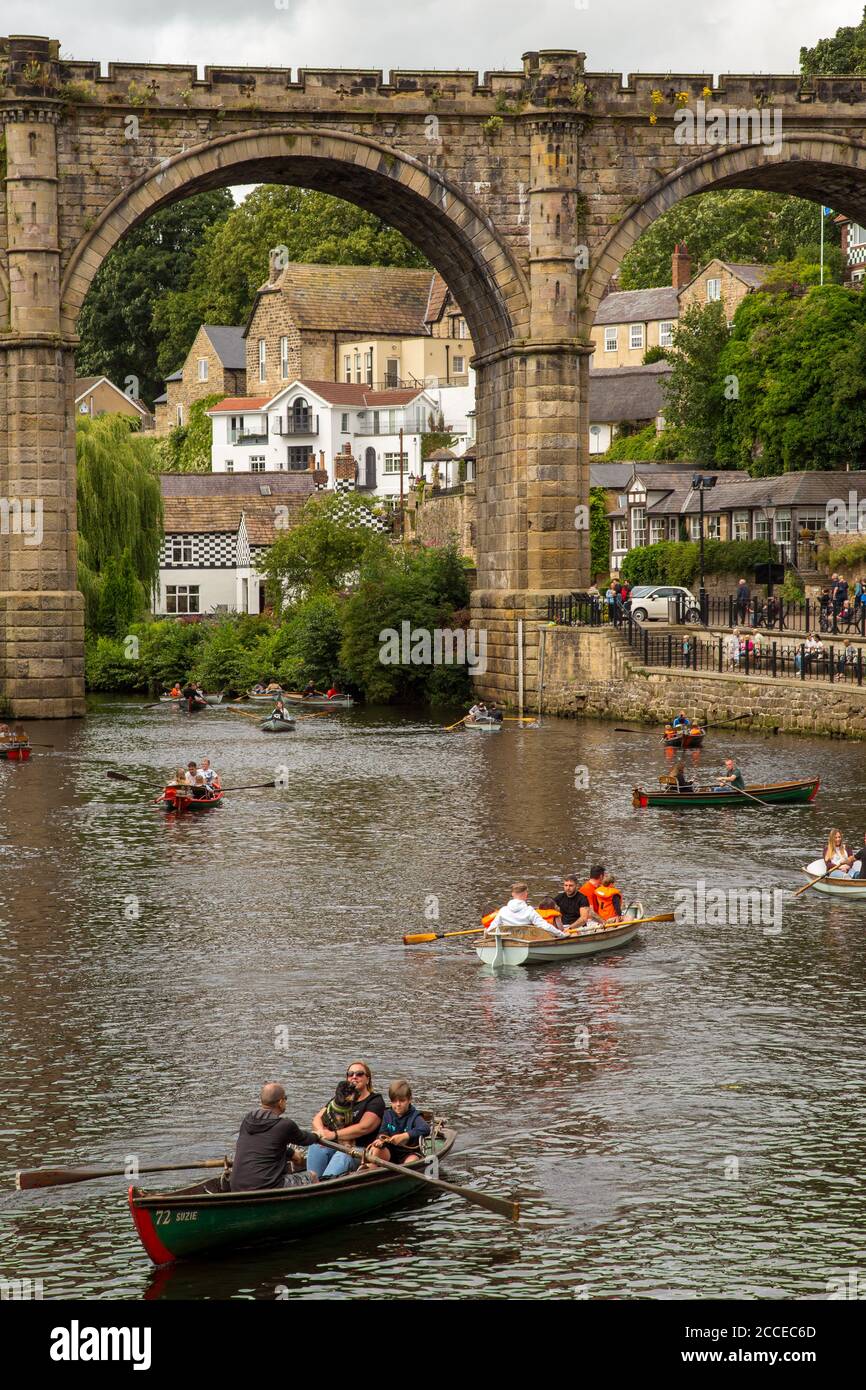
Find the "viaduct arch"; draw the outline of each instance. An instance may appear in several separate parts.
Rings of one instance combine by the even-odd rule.
[[[76,588],[73,387],[77,315],[94,274],[119,237],[161,206],[207,188],[257,181],[296,183],[337,194],[380,214],[418,245],[445,277],[465,311],[477,349],[479,586],[473,595],[473,621],[488,631],[488,668],[481,687],[488,696],[513,697],[516,685],[516,619],[543,617],[548,596],[587,583],[589,535],[574,524],[588,493],[587,418],[589,337],[595,307],[626,250],[654,218],[682,197],[724,186],[770,188],[824,201],[866,223],[866,80],[859,78],[737,77],[632,75],[585,72],[584,55],[571,51],[528,53],[514,72],[395,72],[274,69],[168,67],[62,61],[54,39],[15,35],[0,41],[0,114],[5,197],[0,202],[0,692],[13,716],[83,713],[83,604]],[[677,108],[701,101],[728,109],[772,107],[782,119],[779,150],[756,144],[684,147],[675,140]],[[19,524],[22,505],[41,507],[39,539]],[[530,693],[535,679],[534,630],[530,624],[525,670]]]

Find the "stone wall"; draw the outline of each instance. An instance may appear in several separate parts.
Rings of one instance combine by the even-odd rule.
[[[420,506],[414,492],[410,495],[408,536],[424,545],[442,547],[454,542],[464,556],[476,560],[475,533],[475,483],[465,483],[463,493],[445,496],[428,495]]]
[[[543,712],[573,717],[599,717],[660,725],[677,709],[684,709],[692,716],[715,727],[732,727],[866,739],[866,689],[822,682],[697,672],[672,672],[643,668],[622,637],[603,629],[545,628]]]
[[[167,401],[165,407],[158,407],[156,417],[156,432],[165,436],[178,425],[177,406],[183,406],[182,421],[184,426],[189,424],[191,407],[196,401],[216,395],[225,396],[243,396],[246,392],[246,374],[244,370],[225,369],[203,326],[198,331],[183,365],[181,380],[169,381],[166,385]],[[206,381],[199,381],[199,358],[208,362],[208,377]]]

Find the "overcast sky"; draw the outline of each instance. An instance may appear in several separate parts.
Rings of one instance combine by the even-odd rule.
[[[60,39],[63,53],[76,59],[261,66],[308,67],[520,69],[524,50],[562,47],[586,51],[588,70],[667,72],[795,72],[800,46],[833,34],[839,25],[859,23],[864,0],[717,0],[713,3],[690,3],[686,0],[436,0],[428,5],[415,0],[74,0],[4,0],[1,21],[4,34],[40,34]]]

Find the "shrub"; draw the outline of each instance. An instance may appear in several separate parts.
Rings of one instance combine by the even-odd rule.
[[[697,542],[673,542],[669,541],[630,550],[624,559],[621,569],[621,578],[632,585],[661,583],[689,586],[700,573],[700,548]],[[728,542],[709,540],[704,544],[704,569],[706,574],[730,573],[749,574],[757,564],[767,563],[771,557],[771,547],[767,541],[738,541]]]

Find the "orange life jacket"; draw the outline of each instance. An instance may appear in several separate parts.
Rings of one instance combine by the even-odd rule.
[[[597,914],[604,920],[609,920],[617,915],[614,903],[614,898],[621,895],[620,890],[614,885],[602,886],[595,889],[598,902]]]
[[[599,897],[600,889],[589,880],[579,887],[579,892],[583,894],[588,900],[592,909],[600,915],[599,906]]]

